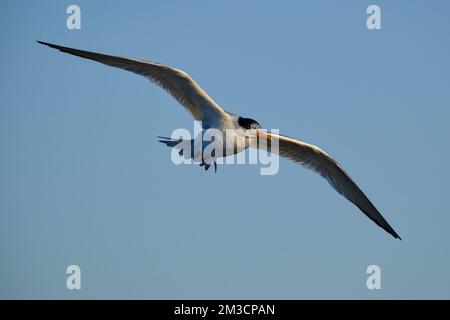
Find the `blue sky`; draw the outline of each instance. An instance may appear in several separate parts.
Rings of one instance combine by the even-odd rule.
[[[0,298],[241,299],[333,299],[450,298],[450,241],[449,178],[450,57],[448,1],[345,1],[287,1],[282,3],[255,1],[135,1],[131,2],[89,1],[5,1],[0,14],[0,34],[2,39],[0,125]],[[194,166],[174,166],[167,148],[157,142],[156,135],[168,135],[176,128],[193,128],[192,118],[169,95],[139,76],[64,54],[36,44],[36,39],[83,49],[152,60],[179,67],[188,72],[224,109],[258,120],[265,128],[279,128],[282,133],[320,146],[339,161],[405,241],[395,240],[329,187],[325,180],[282,158],[278,175],[261,177],[258,165],[219,166],[217,174]],[[66,29],[66,6],[77,3],[82,11],[82,30]],[[82,290],[66,290],[66,267],[72,264],[81,266]],[[367,5],[379,4],[382,14],[382,31],[366,29]],[[382,290],[366,289],[366,267],[373,264],[381,266]]]

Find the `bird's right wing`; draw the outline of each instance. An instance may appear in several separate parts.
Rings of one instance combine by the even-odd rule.
[[[325,152],[316,146],[291,138],[262,131],[256,131],[260,142],[264,138],[266,143],[262,143],[263,149],[267,149],[272,152],[277,152],[282,156],[287,158],[319,174],[328,181],[331,186],[338,192],[354,204],[367,216],[379,226],[396,238],[401,239],[399,236],[379,212],[363,192],[352,179],[344,170],[341,165],[332,158]],[[275,149],[278,143],[278,150]]]
[[[38,43],[57,49],[63,52],[102,63],[111,66],[127,70],[143,76],[161,87],[169,93],[192,114],[195,120],[202,121],[206,123],[211,120],[228,116],[226,112],[217,105],[207,94],[188,74],[181,70],[161,64],[144,60],[132,59],[116,56],[80,50],[61,46],[44,42],[38,41]]]

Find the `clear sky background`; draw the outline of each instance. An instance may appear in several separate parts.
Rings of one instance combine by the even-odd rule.
[[[1,59],[0,64],[0,298],[78,298],[215,299],[219,298],[312,299],[450,298],[450,212],[449,208],[450,118],[450,1],[265,1],[5,1],[0,12]],[[226,110],[256,119],[266,128],[279,128],[281,133],[321,146],[342,164],[404,240],[395,240],[336,192],[322,178],[282,158],[278,175],[261,177],[258,165],[220,165],[216,174],[196,166],[176,166],[171,162],[169,149],[157,141],[156,135],[169,135],[174,128],[193,128],[192,118],[171,96],[137,75],[58,52],[35,43],[36,39],[83,49],[152,60],[179,67],[187,72]],[[66,29],[66,6],[75,3],[82,8],[82,30]],[[366,27],[367,5],[379,4],[382,11],[382,30],[369,31]],[[82,290],[66,290],[66,266],[73,264],[81,266]],[[382,290],[368,290],[366,268],[373,263],[381,267]]]

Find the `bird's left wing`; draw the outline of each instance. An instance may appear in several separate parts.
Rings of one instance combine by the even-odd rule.
[[[217,105],[207,94],[188,74],[181,70],[161,64],[143,60],[133,59],[75,49],[44,42],[38,41],[38,43],[57,49],[63,52],[102,63],[111,66],[127,70],[143,76],[161,87],[169,93],[182,105],[190,112],[197,121],[207,122],[228,116],[226,112]]]
[[[265,143],[259,144],[259,147],[268,146],[263,148],[273,152],[277,152],[276,147],[278,143],[278,153],[282,156],[287,158],[301,165],[306,168],[314,171],[319,174],[328,181],[331,186],[338,192],[354,204],[367,216],[379,226],[396,238],[401,239],[399,236],[379,212],[363,192],[345,171],[342,166],[321,149],[315,146],[295,139],[258,130],[257,132],[258,140],[265,139]]]

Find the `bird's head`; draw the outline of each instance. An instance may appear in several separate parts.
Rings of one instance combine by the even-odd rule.
[[[250,130],[261,129],[261,125],[256,121],[250,118],[248,118],[238,117],[238,121],[237,121],[239,126],[246,130]]]

